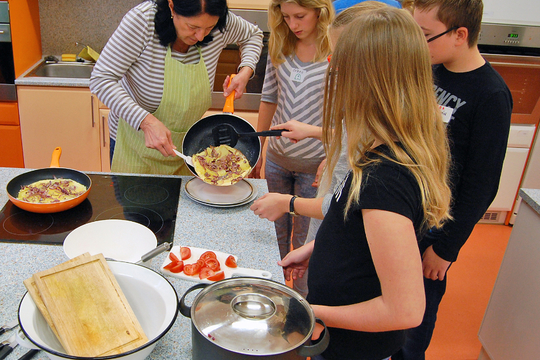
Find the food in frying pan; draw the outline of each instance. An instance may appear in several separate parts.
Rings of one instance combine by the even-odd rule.
[[[203,181],[215,185],[223,186],[235,184],[240,181],[249,174],[251,167],[246,157],[238,150],[227,145],[221,145],[217,147],[211,146],[201,152],[196,154],[192,157],[194,166],[196,172]]]
[[[71,179],[48,179],[46,180],[41,180],[28,185],[22,186],[18,194],[17,199],[23,201],[33,203],[56,203],[68,200],[73,199],[85,193],[87,189],[85,186]]]

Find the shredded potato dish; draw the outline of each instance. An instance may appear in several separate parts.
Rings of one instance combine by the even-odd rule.
[[[76,198],[86,192],[87,188],[83,185],[71,179],[52,179],[48,180],[41,180],[28,185],[22,186],[18,194],[17,199],[23,201],[31,203],[56,203]]]
[[[193,162],[196,172],[203,181],[214,185],[225,186],[234,184],[240,181],[250,173],[251,167],[246,157],[238,150],[227,145],[221,145],[217,147],[212,146],[197,154],[192,157]]]

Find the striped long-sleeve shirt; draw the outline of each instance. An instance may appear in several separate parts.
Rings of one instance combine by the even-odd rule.
[[[268,57],[264,83],[261,100],[267,102],[277,104],[277,108],[272,120],[272,126],[284,123],[292,119],[316,126],[322,126],[322,115],[324,95],[324,78],[328,64],[327,60],[320,62],[302,62],[296,56],[286,57],[286,61],[276,68]],[[307,173],[315,173],[320,163],[325,156],[323,145],[320,140],[310,138],[302,140],[294,144],[288,138],[282,137],[278,139],[274,137],[268,137],[269,144],[266,157],[273,162],[291,171]]]
[[[156,111],[161,101],[163,93],[165,58],[167,48],[161,45],[154,25],[154,19],[157,9],[156,4],[152,1],[146,1],[131,9],[124,17],[102,51],[93,71],[90,81],[90,89],[111,111],[109,115],[109,129],[111,138],[116,139],[116,135],[119,117],[123,119],[135,129],[139,129],[140,124],[148,114]],[[247,66],[255,70],[262,47],[263,32],[256,26],[230,12],[227,17],[226,30],[222,33],[215,28],[212,33],[213,40],[201,48],[209,79],[210,89],[213,88],[217,63],[223,48],[230,44],[238,44],[242,53],[240,67]],[[172,58],[186,64],[196,64],[199,60],[198,48],[192,45],[186,54],[172,51]]]

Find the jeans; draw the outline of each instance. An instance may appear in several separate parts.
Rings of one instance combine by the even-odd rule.
[[[315,173],[302,173],[290,171],[268,160],[267,159],[265,169],[265,175],[268,185],[269,192],[297,195],[304,198],[315,198],[317,189],[311,185],[315,179]],[[290,251],[291,242],[295,249],[305,244],[310,221],[310,217],[300,216],[294,217],[287,213],[275,221],[275,227],[281,259]],[[306,278],[299,278],[294,284],[294,289],[304,296],[307,294],[307,287]]]
[[[116,141],[114,139],[110,138],[110,165],[112,166],[113,157]]]
[[[424,278],[426,305],[425,313],[421,324],[415,328],[407,330],[407,338],[405,344],[399,352],[392,356],[392,360],[425,360],[425,352],[430,344],[437,317],[438,308],[444,294],[445,294],[448,274],[448,271],[443,281]]]

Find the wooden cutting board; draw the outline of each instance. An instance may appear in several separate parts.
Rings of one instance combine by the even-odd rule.
[[[115,278],[101,253],[90,257],[81,256],[48,270],[33,275],[33,279],[58,335],[59,340],[68,354],[76,356],[92,357],[113,355],[123,353],[145,344],[148,340],[145,334]]]
[[[35,304],[41,313],[58,340],[61,342],[61,339],[51,318],[46,306],[40,296],[39,291],[33,277],[32,277],[23,281],[24,284]],[[90,253],[85,253],[68,261],[63,264],[78,262],[82,258],[90,258]],[[64,344],[61,345],[64,346]]]

